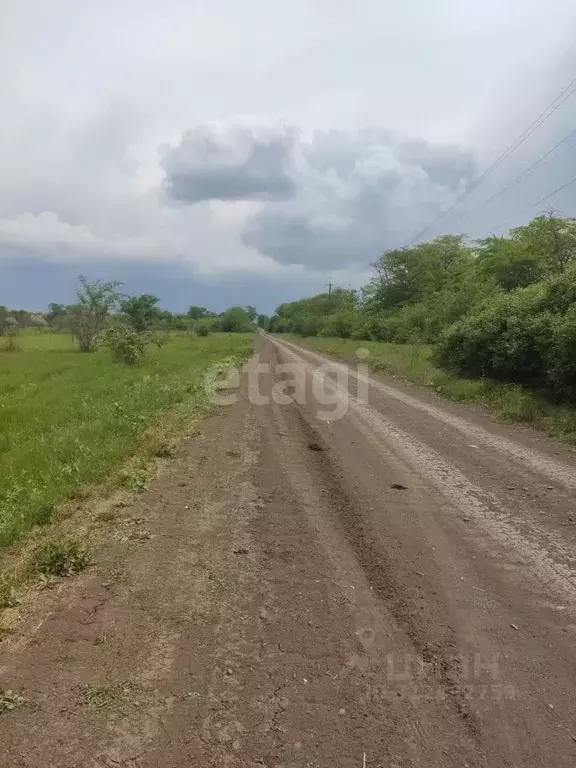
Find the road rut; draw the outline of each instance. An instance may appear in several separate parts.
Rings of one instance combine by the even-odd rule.
[[[0,766],[90,766],[250,766],[254,768],[460,766],[564,768],[576,764],[576,681],[575,466],[573,453],[528,430],[497,425],[481,412],[445,403],[421,391],[324,358],[291,343],[261,335],[233,403],[202,424],[201,434],[185,442],[169,469],[125,511],[125,526],[145,526],[147,536],[103,543],[92,571],[37,599],[23,614],[17,634],[0,644],[0,687],[24,689],[30,705],[0,718]],[[86,686],[106,686],[110,693],[102,707],[86,702]]]

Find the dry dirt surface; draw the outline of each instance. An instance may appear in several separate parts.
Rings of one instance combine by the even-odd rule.
[[[29,702],[18,711],[0,714],[0,765],[22,768],[179,768],[184,766],[274,768],[527,767],[558,768],[576,765],[576,474],[574,453],[526,429],[498,426],[483,412],[446,403],[421,390],[327,361],[306,349],[262,335],[234,402],[206,421],[150,489],[124,510],[124,528],[137,534],[112,537],[97,553],[91,570],[41,594],[23,614],[16,634],[0,643],[0,688],[21,689]]]

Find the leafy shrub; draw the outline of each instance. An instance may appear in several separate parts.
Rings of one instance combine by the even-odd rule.
[[[148,333],[139,333],[131,328],[112,328],[105,331],[102,337],[102,342],[112,353],[114,360],[118,362],[122,362],[129,365],[134,365],[144,359],[146,352],[146,347],[150,339]]]
[[[90,564],[90,557],[87,551],[73,538],[60,538],[45,543],[37,547],[32,553],[30,563],[31,569],[44,575],[65,576],[82,571]]]
[[[389,316],[372,313],[367,313],[362,321],[358,324],[357,329],[364,334],[361,338],[369,339],[375,341],[391,341],[393,336],[390,325],[390,320]]]
[[[197,335],[201,337],[206,337],[210,334],[210,330],[208,326],[204,324],[200,324],[197,329]]]
[[[220,327],[223,332],[235,333],[250,332],[254,330],[254,326],[249,317],[245,309],[241,307],[231,307],[223,314],[220,320]]]
[[[576,400],[576,304],[567,302],[570,295],[570,279],[565,286],[557,277],[549,281],[493,297],[478,310],[469,314],[446,331],[439,346],[439,359],[442,364],[459,372],[474,376],[484,376],[544,388],[556,397]]]
[[[540,284],[508,293],[495,294],[477,310],[467,315],[448,329],[439,343],[439,361],[445,366],[476,377],[484,376],[522,383],[539,383],[543,378],[546,365],[545,359],[551,341],[552,323],[550,314],[542,311],[544,291]]]
[[[557,397],[576,401],[576,304],[573,304],[564,316],[556,319],[553,329],[553,342],[548,352],[548,382],[551,390]]]
[[[148,331],[147,334],[147,340],[151,343],[155,345],[158,349],[162,348],[169,340],[170,337],[168,333],[164,333],[156,331]]]
[[[576,302],[576,262],[568,265],[564,272],[549,279],[545,282],[546,290],[543,305],[552,312],[557,313],[566,313]]]
[[[356,321],[354,312],[347,310],[333,313],[322,319],[317,332],[318,336],[327,337],[335,337],[348,338],[352,334]]]

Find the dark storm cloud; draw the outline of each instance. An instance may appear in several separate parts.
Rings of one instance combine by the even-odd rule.
[[[432,144],[422,140],[410,140],[376,128],[351,133],[342,131],[315,132],[306,140],[294,126],[251,126],[244,123],[219,130],[212,126],[200,126],[186,132],[178,146],[163,149],[163,166],[166,172],[165,186],[172,199],[191,204],[209,200],[238,201],[257,201],[262,203],[260,210],[249,218],[243,233],[243,243],[281,264],[299,264],[314,268],[329,268],[370,262],[385,248],[403,245],[417,226],[436,214],[471,181],[475,173],[475,162],[470,152],[454,146]]]
[[[282,127],[235,125],[222,130],[207,124],[185,132],[179,145],[163,148],[162,164],[166,174],[165,186],[169,197],[179,202],[194,203],[210,200],[233,201],[268,201],[289,199],[294,193],[291,164],[296,135],[293,129]]]
[[[309,142],[300,142],[295,148],[293,176],[297,179],[297,193],[288,201],[266,205],[248,221],[243,237],[245,243],[282,264],[302,264],[315,268],[330,268],[372,261],[383,249],[405,245],[417,227],[432,218],[469,184],[477,171],[472,153],[457,147],[436,145],[421,141],[408,140],[377,130],[366,130],[353,134],[338,132],[316,133]]]

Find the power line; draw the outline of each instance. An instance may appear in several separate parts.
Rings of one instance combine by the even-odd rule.
[[[514,179],[472,211],[456,222],[456,224],[464,223],[489,204],[502,195],[512,186],[531,174],[537,166],[548,158],[563,144],[571,138],[576,135],[576,129],[574,129],[551,149],[539,158],[530,166],[521,173]],[[573,148],[576,144],[571,144],[567,149]]]
[[[480,186],[483,181],[519,148],[538,128],[548,120],[551,115],[561,107],[564,102],[576,92],[576,76],[569,84],[546,108],[523,133],[514,140],[500,156],[496,158],[490,166],[446,209],[439,214],[435,219],[418,232],[409,245],[413,245],[434,226],[449,215],[459,203]]]
[[[573,179],[549,193],[517,214],[515,216],[521,216],[529,211],[565,189],[576,183],[576,176]],[[493,231],[496,232],[503,228],[509,223],[510,218],[501,224]]]

